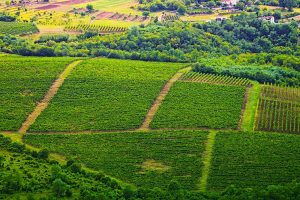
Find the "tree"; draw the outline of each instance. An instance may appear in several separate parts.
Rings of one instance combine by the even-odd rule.
[[[149,11],[145,11],[141,14],[145,17],[148,17],[150,13]]]
[[[89,4],[86,6],[86,9],[89,11],[87,12],[92,12],[94,9],[93,5]]]
[[[284,8],[288,8],[288,11],[291,11],[289,12],[293,11],[293,7],[297,6],[297,0],[279,0],[279,6],[283,7]]]
[[[69,186],[64,182],[60,179],[59,178],[54,180],[52,185],[53,187],[53,192],[54,192],[56,196],[61,197],[65,196],[67,191],[69,188]]]

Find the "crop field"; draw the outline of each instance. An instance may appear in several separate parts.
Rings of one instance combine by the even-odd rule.
[[[201,175],[202,161],[202,155],[204,150],[207,137],[207,132],[203,131],[155,131],[147,133],[143,132],[127,133],[81,134],[56,134],[52,135],[42,134],[27,134],[25,138],[26,143],[41,147],[45,147],[54,152],[62,154],[69,158],[74,158],[83,163],[88,167],[103,171],[107,174],[138,186],[144,186],[148,188],[159,187],[165,188],[171,180],[176,180],[181,183],[184,188],[189,189],[196,189],[198,183]]]
[[[38,28],[34,25],[31,23],[13,22],[0,22],[0,34],[6,34],[19,35],[30,34],[38,32]]]
[[[85,61],[74,69],[48,107],[37,120],[30,129],[30,131],[38,132],[49,131],[65,131],[110,130],[124,130],[138,128],[143,121],[148,110],[159,93],[164,84],[176,71],[184,66],[184,64],[161,63],[149,62],[106,59],[94,59]]]
[[[227,76],[220,75],[206,74],[194,72],[188,72],[181,76],[180,79],[182,81],[189,82],[193,82],[208,83],[222,85],[228,85],[243,86],[247,87],[251,86],[251,81],[250,83],[249,79],[243,78],[238,78]]]
[[[229,128],[236,129],[240,120],[241,110],[243,106],[245,89],[244,87],[216,85],[213,85],[204,83],[186,82],[177,82],[172,88],[156,114],[150,126],[152,128],[201,128],[199,127],[220,129],[223,128]]]
[[[0,94],[0,100],[1,104],[0,109],[0,130],[17,130],[30,112],[32,111],[36,104],[44,95],[53,81],[69,62],[75,59],[69,58],[43,58],[31,57],[9,56],[5,56],[5,59],[0,59],[0,75],[1,73],[0,82],[1,87]]]
[[[86,25],[82,24],[84,25],[70,26],[66,26],[64,30],[67,31],[79,31],[81,32],[90,31],[102,33],[106,33],[123,32],[127,30],[127,28],[126,27],[110,26],[106,26]]]
[[[257,113],[256,130],[271,131],[279,132],[296,133],[300,133],[300,93],[299,88],[282,87],[266,85],[262,87],[260,95]]]
[[[300,148],[299,150],[300,137],[297,135],[257,133],[239,133],[221,132],[217,134],[214,149],[211,168],[210,170],[208,182],[208,189],[213,190],[221,190],[225,188],[229,185],[233,184],[239,187],[243,187],[262,188],[268,185],[287,183],[300,178]]]

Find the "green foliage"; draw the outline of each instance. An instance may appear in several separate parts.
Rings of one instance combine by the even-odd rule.
[[[96,130],[114,130],[133,129],[138,128],[143,121],[145,116],[153,101],[159,93],[162,86],[178,69],[184,66],[183,64],[157,63],[150,63],[138,61],[126,61],[101,58],[85,61],[74,69],[48,107],[39,117],[29,130],[32,131],[73,131]]]
[[[32,23],[14,22],[4,22],[0,20],[0,34],[6,34],[19,35],[30,34],[38,32],[38,28],[34,25]]]
[[[217,35],[232,45],[237,46],[244,52],[250,52],[254,53],[265,52],[271,52],[276,47],[287,47],[296,50],[298,37],[299,35],[298,30],[297,23],[284,24],[280,24],[270,23],[260,19],[254,14],[240,14],[242,15],[233,16],[231,20],[226,20],[220,24],[218,22],[195,24],[194,26],[204,31],[212,34]]]
[[[60,179],[56,179],[54,180],[52,185],[54,194],[58,197],[61,197],[66,196],[67,192],[69,189],[69,185],[68,185]]]
[[[254,188],[263,188],[269,185],[287,183],[300,178],[300,162],[299,155],[300,151],[299,147],[300,137],[297,135],[271,134],[255,133],[240,133],[221,132],[217,134],[215,144],[208,183],[209,190],[221,190],[227,187],[228,185],[233,184],[241,188],[251,187]],[[284,194],[284,192],[279,192],[280,194]]]
[[[103,179],[97,179],[97,173],[89,173],[81,171],[81,173],[73,173],[69,168],[61,166],[57,164],[51,164],[51,162],[46,159],[38,159],[31,156],[32,152],[27,149],[21,152],[18,152],[10,148],[14,143],[11,143],[7,138],[0,135],[0,155],[1,160],[0,181],[0,199],[13,199],[17,198],[19,193],[22,196],[26,196],[31,199],[38,197],[38,199],[42,198],[51,199],[65,197],[73,197],[76,199],[83,199],[85,196],[80,196],[79,191],[83,188],[98,188],[98,193],[104,196],[109,196],[113,199],[120,199],[122,194],[122,190],[118,183],[103,175]],[[113,181],[114,183],[114,187],[109,186]],[[107,181],[103,181],[104,177]]]
[[[201,173],[202,165],[202,154],[204,150],[207,132],[203,131],[158,131],[147,133],[123,133],[86,134],[52,135],[30,134],[25,137],[26,143],[46,147],[50,150],[55,152],[62,153],[68,157],[78,156],[78,161],[96,170],[101,170],[108,174],[127,182],[150,189],[154,187],[167,188],[171,180],[177,181],[181,184],[182,188],[189,189],[196,189]],[[104,182],[105,178],[100,177],[98,178]]]
[[[54,80],[67,64],[74,59],[68,58],[39,58],[29,57],[6,56],[5,59],[0,59],[0,74],[2,74],[0,78],[1,91],[0,100],[2,103],[0,110],[0,130],[18,130],[27,117],[32,111],[36,105],[37,102],[42,99],[42,98],[51,85]]]
[[[12,22],[16,20],[16,17],[8,15],[7,15],[4,13],[0,13],[0,21],[5,22]]]
[[[251,60],[251,57],[245,59],[241,56],[235,59],[233,55],[232,57],[225,57],[215,58],[201,59],[199,65],[195,65],[193,71],[203,73],[208,73],[222,75],[237,77],[245,78],[258,81],[260,83],[268,83],[284,85],[296,86],[300,86],[300,72],[288,68],[281,62],[282,58],[278,57],[274,57],[272,61],[255,61],[255,55],[253,60]],[[278,61],[282,67],[273,66],[265,63],[275,63]],[[298,61],[295,61],[293,66],[298,69]]]
[[[214,128],[231,128],[236,129],[238,125],[244,100],[245,88],[234,86],[210,85],[211,84],[188,82],[177,82],[172,88],[156,114],[150,126],[153,128],[197,128],[201,127]]]
[[[67,42],[69,38],[69,35],[65,34],[61,34],[63,35],[43,35],[35,42],[39,43],[43,43],[51,41],[54,41],[59,43],[60,42]]]

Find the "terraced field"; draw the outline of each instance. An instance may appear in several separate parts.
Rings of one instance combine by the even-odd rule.
[[[232,184],[242,187],[255,187],[253,188],[264,187],[273,184],[281,184],[290,182],[300,178],[300,151],[299,147],[300,139],[299,135],[251,133],[245,133],[239,132],[235,133],[227,132],[221,132],[217,134],[215,143],[211,169],[210,170],[208,182],[208,189],[213,190],[221,190]]]
[[[83,163],[88,167],[99,170],[103,170],[105,173],[137,186],[143,186],[148,188],[159,187],[165,188],[171,180],[176,180],[181,183],[184,188],[189,189],[197,189],[203,165],[202,160],[202,155],[204,151],[207,137],[207,132],[199,131],[157,131],[148,133],[138,132],[132,133],[128,132],[116,133],[92,134],[57,134],[53,135],[41,134],[27,134],[25,138],[26,143],[41,147],[45,147],[52,151],[62,154],[70,158],[74,158]]]
[[[229,128],[236,129],[239,122],[244,99],[245,87],[214,85],[204,83],[186,82],[177,82],[171,89],[162,105],[154,117],[153,121],[150,126],[152,128],[202,128],[200,127],[209,128]]]
[[[107,59],[92,59],[94,60],[85,61],[74,69],[70,76],[66,80],[64,84],[48,107],[37,120],[30,129],[30,131],[38,132],[65,131],[112,130],[125,130],[138,128],[142,122],[148,110],[160,91],[166,81],[179,69],[185,66],[185,64],[176,64],[119,60]]]
[[[0,60],[0,83],[1,87],[0,94],[0,100],[1,104],[0,109],[0,130],[17,130],[30,112],[33,110],[37,103],[44,95],[58,74],[63,71],[67,64],[74,60],[73,58],[41,58],[31,57],[9,56],[5,56],[5,58]]]

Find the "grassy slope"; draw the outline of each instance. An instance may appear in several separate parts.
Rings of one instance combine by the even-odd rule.
[[[220,128],[236,128],[238,124],[241,112],[241,108],[244,100],[244,88],[241,87],[213,85],[197,83],[177,82],[171,89],[165,100],[155,116],[151,126],[153,128],[195,128],[199,127]]]
[[[199,181],[201,175],[202,161],[202,154],[204,150],[207,137],[207,132],[197,131],[172,131],[166,132],[156,131],[158,132],[140,133],[117,133],[73,135],[32,135],[30,134],[25,137],[25,142],[30,144],[48,148],[53,151],[63,154],[69,158],[74,157],[87,166],[98,170],[102,170],[107,174],[136,185],[151,188],[155,186],[165,188],[172,179],[178,180],[186,189],[195,189]]]
[[[300,178],[300,148],[299,150],[300,136],[295,135],[252,133],[228,133],[218,133],[216,138],[211,169],[208,184],[208,188],[211,190],[221,190],[231,184],[233,184],[239,187],[263,187],[272,184],[283,184]]]
[[[40,100],[46,92],[54,80],[67,64],[73,60],[72,58],[43,58],[12,56],[6,56],[0,60],[0,79],[1,91],[0,100],[1,104],[0,111],[0,130],[17,130],[30,112],[32,111],[36,104],[36,102]]]
[[[71,131],[94,130],[117,130],[138,128],[142,122],[148,110],[164,84],[178,69],[184,66],[184,64],[159,63],[108,59],[92,59],[84,62],[75,68],[66,80],[48,107],[31,127],[30,131]]]

